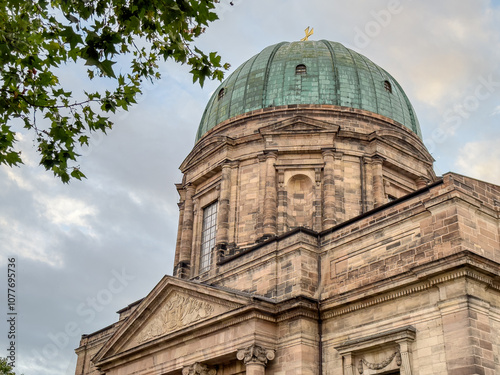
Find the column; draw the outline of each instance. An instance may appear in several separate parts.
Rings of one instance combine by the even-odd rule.
[[[277,153],[273,151],[267,153],[266,162],[265,192],[264,202],[263,233],[263,237],[271,237],[277,234],[276,226],[277,220],[277,200],[276,177],[275,165],[277,157]]]
[[[238,202],[239,180],[239,166],[237,162],[233,162],[231,165],[232,170],[231,173],[230,189],[231,189],[230,197],[230,201],[229,208],[230,206],[229,222],[229,226],[228,241],[230,244],[234,244],[237,242],[236,237],[237,222],[238,206]]]
[[[184,209],[184,204],[185,203],[182,202],[178,203],[179,213],[178,228],[176,246],[176,250],[175,254],[174,265],[177,265],[179,261],[180,255],[180,251],[182,232],[182,228]]]
[[[231,185],[231,167],[229,163],[222,164],[219,200],[218,210],[217,217],[217,223],[216,246],[217,249],[225,249],[228,243],[229,231],[229,215],[230,207]]]
[[[384,159],[378,156],[372,157],[373,188],[374,202],[374,207],[379,207],[385,203],[385,197],[383,183],[383,171],[382,167]]]
[[[193,216],[194,212],[193,197],[195,191],[195,187],[189,183],[185,188],[186,190],[186,194],[184,204],[184,210],[182,228],[179,263],[176,265],[177,269],[177,276],[184,278],[188,277],[187,273],[189,269],[193,236]]]
[[[180,256],[180,251],[182,232],[183,217],[184,211],[185,191],[182,184],[175,184],[180,200],[178,204],[179,211],[178,228],[177,234],[175,254],[174,263],[175,268],[179,262]],[[176,274],[174,270],[174,275]]]
[[[257,345],[252,345],[245,349],[238,350],[237,355],[238,360],[242,360],[246,367],[246,375],[265,375],[265,368],[269,360],[273,360],[275,358],[275,354],[274,350],[265,349]]]
[[[336,224],[335,211],[335,202],[334,165],[334,153],[332,149],[328,149],[323,151],[324,168],[323,187],[323,230],[332,227]]]

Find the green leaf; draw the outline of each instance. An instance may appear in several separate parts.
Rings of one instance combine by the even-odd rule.
[[[83,179],[81,178],[86,178],[86,177],[78,168],[74,168],[71,173],[70,176],[79,180]]]
[[[115,74],[112,68],[112,64],[113,65],[117,62],[113,62],[109,60],[105,60],[97,64],[98,68],[106,75],[113,78],[116,78]]]
[[[66,19],[70,20],[69,21],[73,23],[77,23],[79,22],[78,18],[77,18],[70,14],[65,14]]]
[[[229,67],[216,52],[205,53],[193,44],[195,39],[204,32],[205,26],[218,17],[213,10],[218,0],[167,0],[162,8],[148,1],[126,2],[118,0],[93,1],[89,2],[60,0],[18,1],[9,1],[0,7],[0,122],[0,163],[12,166],[22,163],[20,152],[15,149],[15,135],[10,128],[11,123],[21,120],[26,130],[35,141],[40,157],[40,164],[64,182],[84,177],[84,173],[72,165],[79,157],[74,150],[75,145],[88,145],[90,133],[96,131],[104,133],[114,125],[105,115],[119,108],[127,111],[141,93],[140,86],[144,80],[152,81],[160,77],[159,66],[160,59],[172,59],[180,63],[189,65],[193,80],[203,86],[205,79],[222,79],[223,71]],[[71,69],[72,62],[83,63],[92,68],[87,70],[88,78],[96,81],[96,87],[104,87],[98,80],[106,77],[108,90],[100,90],[90,93],[80,90],[70,90],[61,83],[58,76],[65,65]],[[52,124],[48,129],[44,129],[37,120],[41,116]],[[118,77],[113,69],[117,60],[121,62]],[[119,60],[113,56],[122,55]]]

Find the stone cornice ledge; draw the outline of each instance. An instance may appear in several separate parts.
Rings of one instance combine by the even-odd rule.
[[[409,341],[414,341],[416,336],[416,329],[412,326],[406,326],[404,327],[395,329],[356,339],[348,340],[337,346],[334,348],[342,355],[347,353],[351,353],[357,350],[362,350],[370,348],[374,346],[388,343],[397,342],[402,340]]]
[[[231,326],[243,323],[252,320],[257,320],[275,323],[276,321],[273,309],[265,308],[260,305],[249,305],[223,314],[207,320],[196,323],[182,329],[163,335],[160,337],[146,342],[134,347],[98,360],[95,364],[100,370],[108,370],[123,363],[141,358],[146,350],[154,353],[174,347],[187,341],[192,340],[221,331]]]
[[[322,319],[327,319],[379,304],[429,289],[439,284],[456,279],[466,277],[484,283],[490,288],[500,291],[500,281],[498,277],[498,271],[500,268],[500,264],[469,251],[462,251],[462,252],[442,259],[436,262],[417,267],[406,273],[407,283],[398,283],[398,288],[392,288],[388,284],[386,290],[373,297],[369,298],[364,291],[354,290],[342,296],[342,300],[331,298],[333,299],[322,301]],[[375,289],[377,284],[370,285],[371,290]],[[388,280],[383,280],[386,284]]]

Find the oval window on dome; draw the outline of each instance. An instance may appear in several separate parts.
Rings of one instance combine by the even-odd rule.
[[[224,97],[225,93],[225,89],[223,88],[221,88],[218,93],[218,100],[220,100]]]
[[[300,64],[296,66],[295,73],[297,75],[303,75],[307,74],[307,69],[305,65],[304,64]]]
[[[387,92],[392,93],[392,87],[391,83],[387,80],[385,80],[384,83],[384,87]]]

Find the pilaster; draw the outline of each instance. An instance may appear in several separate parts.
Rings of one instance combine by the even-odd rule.
[[[334,153],[333,149],[324,149],[323,152],[324,167],[323,188],[323,221],[322,226],[323,226],[322,230],[332,227],[336,224],[335,209],[335,192],[334,169],[335,171]]]
[[[383,167],[382,169],[384,158],[378,156],[372,158],[373,183],[374,208],[381,206],[385,203],[385,198],[383,182]]]
[[[363,157],[363,162],[365,174],[364,184],[365,198],[365,203],[364,212],[368,211],[374,208],[373,180],[372,158],[368,157]]]
[[[282,234],[288,231],[287,220],[287,208],[288,204],[287,199],[287,192],[284,185],[284,169],[280,169],[278,172],[278,211],[277,226],[277,230],[278,234]]]
[[[276,223],[277,225],[277,200],[276,177],[276,172],[275,165],[277,157],[277,152],[273,151],[266,152],[266,166],[265,189],[263,226],[263,237],[271,237],[276,236],[277,232]]]
[[[347,353],[347,354],[343,356],[344,374],[345,375],[355,375],[355,365],[353,359],[353,357],[351,353]]]
[[[337,223],[339,223],[345,220],[344,190],[344,166],[343,153],[339,152],[334,152],[334,173],[335,195],[335,216]]]

